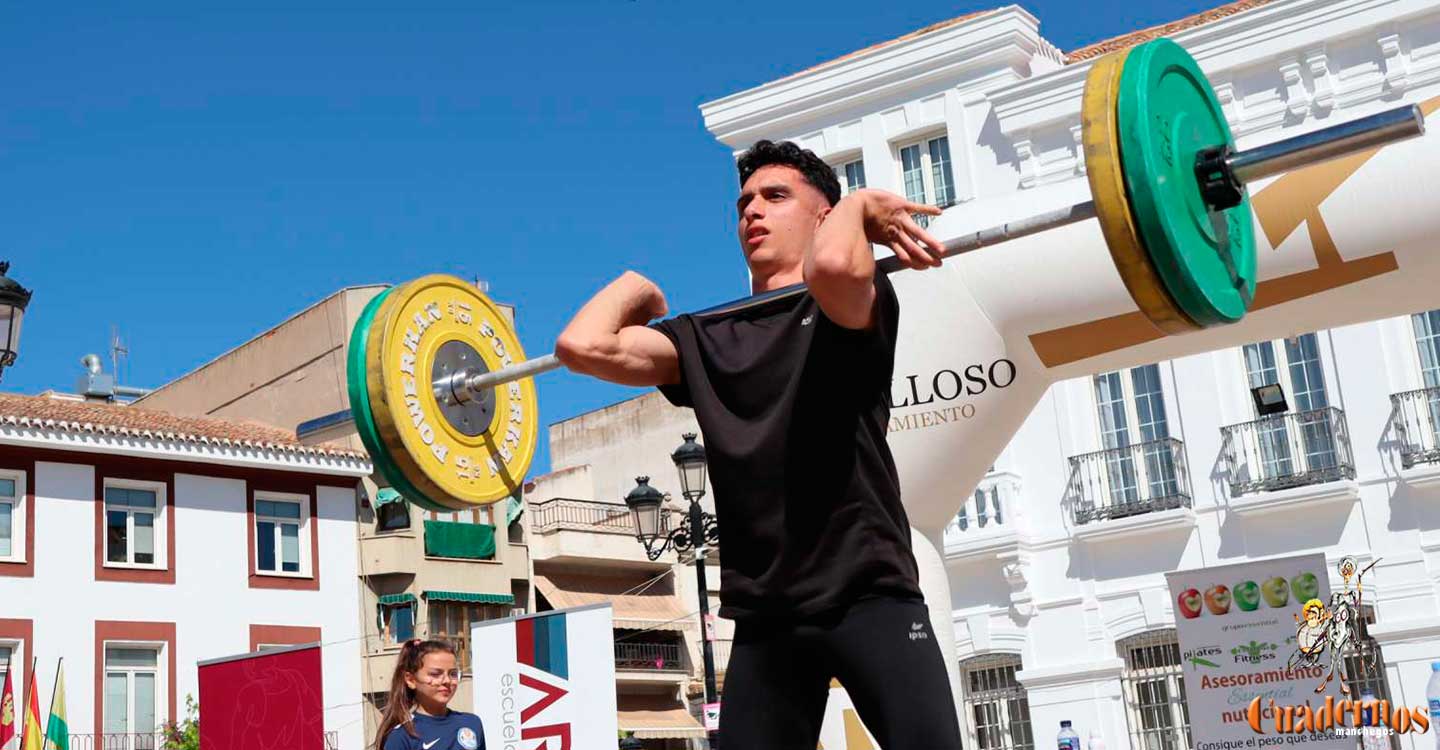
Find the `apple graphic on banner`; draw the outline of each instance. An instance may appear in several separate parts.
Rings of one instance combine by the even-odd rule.
[[[1194,588],[1190,588],[1180,593],[1177,599],[1178,606],[1181,613],[1185,618],[1190,619],[1199,617],[1201,613],[1201,604],[1202,598],[1200,592]]]
[[[1318,597],[1319,591],[1317,578],[1313,573],[1305,572],[1291,578],[1291,587],[1295,600],[1299,604]]]
[[[1287,581],[1282,577],[1276,576],[1265,581],[1261,586],[1262,593],[1267,604],[1273,608],[1282,608],[1287,605],[1289,597],[1289,590]]]
[[[1242,611],[1253,611],[1257,609],[1260,601],[1260,588],[1255,582],[1247,580],[1235,585],[1233,592],[1234,601]]]
[[[1223,585],[1215,585],[1205,592],[1204,600],[1207,607],[1214,615],[1223,615],[1228,613],[1232,598],[1229,589]]]

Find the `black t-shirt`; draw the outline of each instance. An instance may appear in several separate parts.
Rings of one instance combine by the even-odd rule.
[[[837,609],[867,596],[921,597],[907,518],[900,501],[899,480],[886,438],[899,304],[888,278],[877,273],[875,323],[867,330],[845,329],[827,318],[811,294],[774,301],[751,309],[706,317],[684,315],[654,325],[676,344],[682,382],[659,388],[674,405],[694,408],[703,436],[721,536],[721,616],[737,619],[798,619]]]

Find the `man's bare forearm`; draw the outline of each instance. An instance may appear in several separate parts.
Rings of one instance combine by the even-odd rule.
[[[875,271],[874,257],[864,227],[864,207],[860,195],[852,195],[841,200],[830,212],[816,233],[813,246],[806,255],[803,270],[804,280],[826,316],[841,326],[849,328],[866,328],[870,323],[874,297],[873,279]]]
[[[555,355],[572,371],[627,385],[652,385],[674,381],[678,373],[673,344],[661,334],[645,327],[650,320],[664,316],[668,311],[663,295],[654,283],[634,272],[627,272],[598,293],[582,307],[557,340]]]

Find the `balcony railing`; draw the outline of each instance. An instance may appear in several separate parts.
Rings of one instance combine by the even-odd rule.
[[[126,733],[122,734],[69,734],[69,749],[74,750],[162,750],[166,747],[164,733]],[[328,731],[324,733],[324,750],[339,750],[338,731]]]
[[[1007,482],[986,480],[982,482],[963,505],[946,531],[947,535],[997,528],[1008,524],[1013,524],[1013,519],[1010,514],[1014,508],[1013,486]]]
[[[1071,472],[1067,496],[1077,526],[1094,521],[1119,518],[1181,507],[1190,507],[1192,494],[1183,443],[1174,437],[1074,456],[1069,459]]]
[[[1233,495],[1276,490],[1354,478],[1355,471],[1345,414],[1337,408],[1328,408],[1276,415],[1223,428],[1223,459],[1229,474],[1229,483]]]
[[[626,505],[562,498],[556,498],[530,506],[527,511],[532,514],[533,530],[539,534],[554,529],[564,529],[595,532],[634,535],[636,531],[631,512]],[[662,533],[667,533],[671,527],[671,513],[661,513]]]
[[[680,645],[672,643],[648,643],[618,642],[614,644],[615,666],[616,670],[643,671],[683,672],[686,668],[682,658]]]
[[[1393,407],[1392,422],[1395,434],[1400,444],[1400,454],[1403,468],[1409,469],[1419,464],[1440,463],[1440,386],[1390,395]]]
[[[164,747],[164,734],[160,732],[153,733],[115,733],[93,734],[70,734],[69,739],[70,750],[158,750]]]

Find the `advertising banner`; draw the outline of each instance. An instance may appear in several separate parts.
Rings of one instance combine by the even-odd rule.
[[[1303,747],[1309,750],[1354,750],[1356,738],[1335,733],[1336,702],[1345,698],[1340,691],[1344,661],[1331,647],[1330,631],[1301,627],[1306,613],[1319,622],[1315,601],[1328,608],[1332,600],[1323,553],[1170,573],[1166,574],[1174,608],[1194,750],[1234,750],[1269,747]],[[1287,726],[1279,726],[1287,707],[1308,706],[1306,712],[1289,711]],[[1338,667],[1332,672],[1332,655]]]
[[[617,711],[612,608],[606,604],[475,623],[471,631],[474,710],[484,725],[486,747],[492,750],[566,750],[617,746]]]
[[[274,748],[324,748],[324,719],[321,648],[318,643],[199,662],[198,667],[199,699],[204,708],[204,719],[200,731],[200,745],[207,750],[270,750]]]

